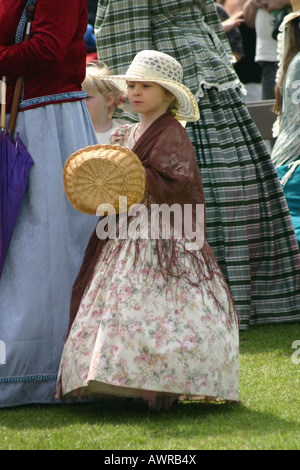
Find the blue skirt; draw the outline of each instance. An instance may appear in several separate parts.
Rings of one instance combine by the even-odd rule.
[[[49,403],[52,399],[62,350],[69,317],[69,308],[72,285],[79,270],[88,240],[97,222],[97,217],[80,213],[73,208],[65,196],[62,177],[63,167],[69,155],[81,148],[98,143],[84,100],[70,103],[57,104],[30,110],[19,113],[16,129],[20,134],[21,139],[34,160],[34,166],[30,169],[27,189],[20,214],[13,234],[0,283],[0,406],[3,407],[34,403]]]
[[[293,163],[281,166],[276,168],[279,178],[283,183],[283,178],[287,175],[288,171],[291,171],[290,177],[288,177],[286,182],[283,185],[283,190],[286,198],[290,213],[299,247],[300,249],[300,160],[294,163],[298,163],[298,164],[293,171],[292,167]]]

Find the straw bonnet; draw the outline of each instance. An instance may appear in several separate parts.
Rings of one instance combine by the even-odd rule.
[[[172,93],[176,97],[178,104],[178,109],[175,117],[179,120],[185,121],[194,122],[199,120],[199,109],[196,99],[189,89],[182,84],[183,76],[183,71],[182,67],[178,61],[169,55],[155,50],[145,50],[138,53],[133,60],[125,75],[112,75],[103,79],[109,80],[127,96],[127,86],[126,81],[147,81],[157,83]],[[125,108],[124,104],[123,109]]]
[[[104,210],[109,203],[115,208],[115,213],[125,212],[134,204],[140,203],[143,197],[145,190],[145,175],[143,166],[136,154],[127,148],[115,145],[92,145],[77,151],[70,156],[65,164],[63,172],[63,179],[66,196],[76,210],[92,215],[95,215],[99,206]],[[127,205],[119,208],[119,196],[127,197]]]
[[[300,16],[300,0],[291,0],[292,12],[285,16],[284,20],[283,21],[282,26],[285,26],[286,24]]]

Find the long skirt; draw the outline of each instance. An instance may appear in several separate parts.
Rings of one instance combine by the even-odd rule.
[[[48,403],[52,401],[69,315],[71,289],[81,264],[85,249],[90,236],[97,222],[96,217],[83,214],[74,209],[65,196],[62,177],[63,166],[69,155],[80,148],[97,143],[92,124],[85,103],[81,101],[52,105],[19,113],[16,128],[34,161],[34,165],[29,171],[28,185],[19,217],[13,234],[0,283],[0,407],[36,403]]]
[[[251,325],[258,325],[300,321],[300,256],[291,218],[280,182],[273,164],[263,141],[245,106],[238,90],[217,91],[214,87],[204,91],[204,96],[199,100],[200,122],[187,124],[187,130],[194,147],[205,191],[207,226],[206,237],[228,281],[240,319],[240,329],[245,329]]]
[[[116,240],[109,240],[94,270],[93,277],[84,295],[64,348],[60,368],[57,392],[58,396],[99,399],[114,396],[148,400],[149,408],[156,407],[156,398],[162,396],[184,400],[239,401],[239,341],[238,320],[224,285],[220,271],[212,277],[203,280],[200,286],[193,286],[183,277],[166,279],[159,268],[155,240],[139,240],[139,254],[136,260],[136,242],[129,237],[120,249],[116,249]],[[185,257],[185,268],[194,277],[193,268]]]

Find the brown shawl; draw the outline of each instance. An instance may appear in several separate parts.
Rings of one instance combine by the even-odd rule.
[[[140,159],[146,171],[147,186],[149,193],[158,205],[166,203],[170,206],[176,203],[182,207],[186,204],[193,204],[193,225],[195,229],[195,204],[205,204],[205,198],[199,170],[195,159],[194,150],[185,130],[179,122],[167,113],[157,119],[143,134],[136,144],[133,149]],[[211,279],[217,274],[228,294],[231,304],[234,305],[225,279],[220,270],[214,255],[205,239],[200,251],[203,256],[199,256],[199,250],[193,251],[185,250],[185,255],[190,257],[191,262],[197,275],[197,279],[189,280],[189,273],[185,271],[185,267],[179,263],[180,254],[177,243],[181,243],[181,253],[184,248],[180,240],[157,240],[157,249],[160,266],[164,275],[179,278],[183,276],[193,285],[200,287],[203,283],[206,290],[208,284],[202,282]],[[69,332],[76,315],[85,290],[91,281],[95,266],[105,244],[108,240],[101,240],[96,236],[96,228],[89,241],[81,268],[73,286],[70,311]],[[229,323],[236,314],[232,306],[232,312],[228,316]],[[214,296],[212,290],[210,294]]]

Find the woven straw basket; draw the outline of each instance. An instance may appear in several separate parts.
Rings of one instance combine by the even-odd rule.
[[[140,203],[143,197],[145,190],[145,174],[142,164],[136,154],[124,147],[113,145],[93,145],[80,150],[74,153],[68,158],[63,171],[63,176],[64,186],[67,197],[75,209],[84,213],[95,215],[99,206],[103,209],[108,204],[112,205],[115,209],[115,213],[119,213],[128,210],[131,205]],[[127,196],[127,206],[119,207],[119,197]]]

